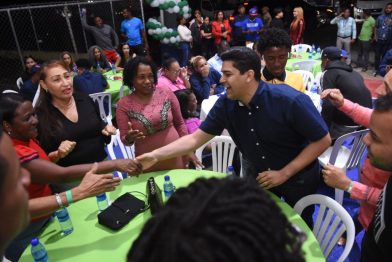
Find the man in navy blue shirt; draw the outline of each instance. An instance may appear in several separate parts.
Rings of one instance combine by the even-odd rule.
[[[102,74],[89,71],[90,65],[87,59],[80,59],[75,62],[78,68],[78,75],[74,77],[73,81],[73,85],[75,90],[89,95],[95,93],[103,92],[107,87],[108,89],[108,84],[106,80]]]
[[[316,192],[320,178],[317,157],[328,148],[331,142],[327,127],[311,100],[308,96],[283,84],[268,84],[260,81],[260,73],[261,65],[258,55],[251,49],[244,47],[235,47],[222,54],[223,65],[222,69],[223,75],[221,81],[227,89],[227,94],[220,97],[209,113],[206,119],[195,133],[183,137],[168,145],[138,157],[144,169],[148,168],[159,161],[190,153],[227,129],[243,156],[244,176],[258,183],[265,189],[269,189],[279,196],[284,198],[286,202],[292,206],[302,197]],[[307,209],[302,215],[308,225],[312,225],[312,219],[313,209]]]

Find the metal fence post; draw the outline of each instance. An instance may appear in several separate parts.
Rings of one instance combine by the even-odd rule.
[[[82,31],[85,44],[86,48],[86,52],[88,50],[88,46],[87,39],[84,27],[82,25]],[[78,4],[78,8],[80,20],[81,20],[80,14],[81,14],[80,4]]]
[[[114,16],[113,8],[112,1],[110,1],[111,14],[112,18],[113,30],[116,31],[115,23]]]
[[[74,50],[76,56],[78,59],[78,52],[75,40],[73,33],[71,24],[69,18],[70,10],[69,12],[68,7],[66,4],[64,7],[63,16],[65,17],[68,28],[70,35],[71,40]]]
[[[38,51],[41,51],[40,47],[39,43],[40,44],[37,34],[35,25],[32,14],[31,9],[28,9],[30,17],[30,18],[32,25],[34,36],[36,40],[37,46]]]
[[[9,8],[7,11],[12,31],[15,41],[18,52],[22,66],[24,65],[24,62],[23,57],[19,43],[15,29],[12,19],[11,14]]]

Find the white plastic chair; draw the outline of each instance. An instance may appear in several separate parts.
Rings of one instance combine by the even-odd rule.
[[[315,79],[314,81],[318,84],[319,88],[319,90],[322,90],[322,86],[323,74],[325,73],[321,72],[318,72],[320,73],[317,73],[314,79]]]
[[[112,111],[111,98],[111,94],[106,92],[102,92],[98,93],[90,94],[90,96],[93,100],[98,106],[101,119],[106,122],[110,125],[112,125]]]
[[[291,48],[291,52],[300,52],[300,50],[303,52],[308,52],[312,51],[312,46],[305,44],[296,44],[298,45],[293,45]]]
[[[40,95],[41,89],[40,84],[39,84],[36,92],[34,96],[32,104],[33,108],[35,107],[38,101]]]
[[[321,165],[324,166],[328,163],[345,170],[357,169],[359,178],[361,166],[361,160],[365,151],[366,147],[363,141],[364,136],[369,132],[369,128],[364,130],[356,131],[344,135],[340,137],[336,140],[334,145],[321,154],[318,159]],[[342,205],[343,201],[344,191],[339,189],[335,189],[335,200]],[[351,150],[342,144],[347,141],[351,141]]]
[[[116,135],[113,135],[110,143],[106,145],[106,147],[109,157],[109,159],[113,160],[114,159],[134,159],[135,157],[135,150],[134,145],[130,146],[125,146],[122,142],[120,138],[120,131],[117,129]],[[125,178],[121,172],[116,171],[115,170],[114,175],[123,179]],[[121,153],[120,157],[115,152]],[[120,150],[116,150],[116,147],[119,147]]]
[[[308,89],[309,91],[309,87],[313,84],[314,80],[314,77],[312,73],[308,71],[304,70],[295,70],[297,71],[293,71],[293,73],[296,73],[301,75],[305,86],[307,91]]]
[[[355,228],[353,220],[349,214],[341,205],[331,198],[323,195],[315,194],[303,197],[295,204],[294,209],[300,215],[306,207],[313,205],[319,205],[319,208],[316,220],[313,229],[313,233],[317,239],[325,256],[328,257],[338,240],[346,230],[347,234],[347,240],[343,252],[337,261],[342,262],[347,258],[352,248],[355,237]]]
[[[20,77],[16,80],[16,84],[19,89],[20,90],[23,84],[23,81],[21,77]]]
[[[300,61],[292,63],[292,71],[299,70],[303,70],[307,71],[312,72],[314,66],[317,62],[318,61],[310,60],[306,60],[304,61]]]
[[[236,146],[234,142],[230,136],[217,136],[212,139],[197,149],[195,154],[198,159],[202,162],[202,153],[205,147],[209,144],[211,144],[212,152],[212,159],[213,171],[217,172],[226,173],[227,167],[232,165],[232,163]]]

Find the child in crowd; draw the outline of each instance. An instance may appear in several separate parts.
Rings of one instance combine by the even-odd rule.
[[[192,90],[186,89],[181,89],[183,90],[178,90],[174,92],[174,93],[179,101],[182,116],[186,125],[189,134],[193,133],[197,130],[201,123],[198,112],[196,111],[197,107],[197,102],[196,97]]]

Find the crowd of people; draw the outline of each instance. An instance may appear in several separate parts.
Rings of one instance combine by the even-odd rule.
[[[392,194],[392,127],[389,122],[392,118],[392,48],[392,3],[386,5],[385,12],[375,21],[366,10],[364,24],[358,37],[361,48],[360,57],[364,72],[369,66],[368,54],[372,37],[376,40],[376,66],[380,65],[378,72],[384,76],[384,82],[376,91],[378,97],[373,110],[371,95],[361,75],[352,67],[350,47],[357,39],[355,22],[348,9],[330,22],[338,26],[336,46],[325,47],[321,54],[321,89],[322,108],[320,113],[306,93],[307,85],[299,74],[285,69],[293,45],[304,43],[305,22],[302,7],[293,8],[293,22],[289,25],[283,21],[284,11],[276,7],[271,14],[265,6],[259,15],[257,7],[250,8],[247,16],[245,5],[238,5],[238,13],[230,23],[222,11],[217,11],[214,18],[204,17],[200,10],[195,10],[191,25],[183,16],[178,16],[179,49],[181,54],[178,59],[165,55],[160,68],[146,55],[149,48],[143,24],[128,7],[122,9],[124,20],[121,24],[121,37],[98,16],[94,18],[94,26],[87,24],[87,10],[82,10],[82,25],[95,41],[88,51],[88,59],[73,60],[71,53],[63,51],[58,59],[39,64],[37,58],[25,56],[25,70],[21,77],[23,84],[18,92],[7,90],[0,95],[0,192],[1,219],[0,255],[11,261],[17,261],[32,238],[38,236],[54,211],[77,201],[115,189],[122,182],[108,173],[117,170],[135,176],[143,172],[188,168],[189,164],[201,168],[203,163],[194,155],[195,150],[226,130],[234,141],[242,156],[241,162],[244,179],[201,179],[175,193],[162,211],[149,220],[128,254],[128,261],[168,261],[193,260],[258,261],[273,257],[277,261],[304,261],[297,233],[263,189],[269,190],[293,207],[302,197],[316,193],[322,183],[348,192],[351,198],[361,201],[359,213],[354,219],[357,231],[366,230],[362,246],[362,261],[387,261],[391,254],[388,245],[392,239]],[[364,139],[368,153],[358,182],[351,180],[343,170],[329,164],[322,169],[317,158],[339,137],[365,127],[371,131]],[[129,88],[129,94],[120,98],[116,106],[116,126],[109,125],[100,118],[99,111],[89,95],[110,88],[103,74],[114,68],[123,75],[123,84]],[[134,145],[136,159],[107,160],[105,146],[118,131],[125,146]],[[212,96],[220,97],[203,122],[199,119],[202,102]],[[301,215],[309,227],[313,226],[313,207],[307,207]],[[274,237],[265,237],[266,232],[273,232]],[[223,220],[224,215],[233,219]],[[120,44],[120,38],[127,40]]]

